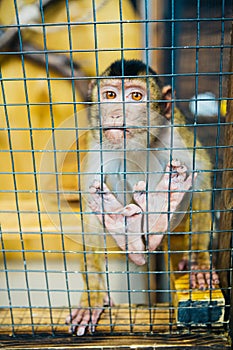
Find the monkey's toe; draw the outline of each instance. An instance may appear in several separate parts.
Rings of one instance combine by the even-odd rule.
[[[188,259],[185,258],[180,261],[178,266],[180,271],[190,270],[191,267],[190,280],[191,289],[192,288],[197,288],[201,290],[205,290],[207,288],[213,288],[213,289],[217,287],[219,283],[219,279],[218,275],[215,270],[216,269],[210,269],[210,265],[198,265],[196,262],[190,263]]]

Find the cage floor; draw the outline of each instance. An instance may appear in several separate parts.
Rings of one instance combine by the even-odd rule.
[[[174,316],[165,304],[162,304],[150,310],[147,306],[133,305],[131,309],[129,309],[128,305],[121,305],[113,307],[104,311],[96,328],[96,333],[137,333],[139,332],[148,333],[152,331],[159,331],[168,332],[172,323],[174,323]],[[27,308],[16,308],[11,311],[8,309],[3,309],[0,313],[0,334],[10,334],[13,332],[17,334],[48,333],[64,333],[68,331],[68,327],[65,323],[65,319],[69,312],[67,308],[52,309],[52,311],[48,308],[35,308],[31,309]],[[14,329],[12,326],[14,323]]]
[[[150,310],[145,306],[135,304],[130,313],[127,305],[120,305],[111,308],[111,312],[107,308],[102,315],[94,335],[87,335],[83,337],[70,336],[68,333],[68,326],[63,323],[68,311],[66,308],[62,309],[55,309],[51,310],[47,308],[39,309],[27,309],[23,308],[10,310],[4,309],[0,311],[0,348],[9,349],[34,349],[63,348],[67,349],[71,348],[88,349],[117,349],[122,346],[125,349],[158,349],[162,348],[177,349],[185,349],[194,347],[196,349],[207,349],[207,347],[215,348],[230,349],[229,339],[222,328],[211,329],[211,331],[206,329],[195,329],[191,331],[187,329],[177,329],[174,322],[174,317],[168,309],[168,305],[162,304]],[[37,337],[32,337],[33,333]],[[11,327],[14,322],[14,328]]]

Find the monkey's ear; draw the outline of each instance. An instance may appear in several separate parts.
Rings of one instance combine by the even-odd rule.
[[[165,103],[164,112],[164,116],[168,119],[170,119],[172,114],[172,101],[171,103],[172,95],[172,89],[170,85],[167,85],[162,88],[162,94],[164,101],[165,99],[164,105]]]
[[[92,95],[93,89],[96,84],[96,80],[94,79],[93,79],[89,82],[88,86],[87,101],[88,102],[92,102]]]

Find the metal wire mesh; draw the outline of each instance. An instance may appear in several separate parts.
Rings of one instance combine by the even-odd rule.
[[[212,187],[200,190],[211,194],[211,207],[205,212],[212,217],[210,231],[200,231],[195,233],[209,236],[210,270],[212,275],[213,266],[217,266],[218,240],[223,231],[219,228],[219,217],[224,210],[221,205],[222,173],[228,170],[222,166],[223,151],[233,146],[224,143],[223,131],[233,125],[225,120],[225,104],[233,99],[227,89],[227,81],[232,73],[229,69],[230,35],[232,16],[232,1],[166,1],[162,4],[156,1],[93,0],[89,1],[1,1],[1,54],[0,58],[1,68],[0,152],[1,156],[0,181],[1,260],[0,271],[0,332],[4,334],[47,333],[58,334],[68,331],[63,319],[79,304],[80,296],[84,289],[82,275],[88,288],[95,276],[87,267],[89,256],[94,253],[104,260],[104,269],[97,272],[99,280],[104,277],[106,284],[102,291],[107,293],[108,298],[115,299],[117,306],[103,306],[104,312],[97,328],[97,334],[150,334],[154,332],[173,334],[177,331],[177,326],[185,326],[180,332],[188,329],[190,333],[195,333],[195,326],[201,324],[189,315],[187,320],[180,321],[176,314],[183,311],[173,302],[177,289],[171,281],[174,275],[171,262],[174,255],[169,238],[178,234],[169,229],[167,251],[161,248],[151,252],[147,250],[147,264],[142,269],[129,261],[129,252],[109,249],[106,234],[100,249],[88,249],[85,234],[85,215],[91,214],[85,210],[85,192],[81,186],[86,153],[93,151],[87,148],[87,133],[90,129],[86,113],[91,103],[87,100],[88,84],[94,78],[102,79],[101,72],[115,59],[142,58],[147,67],[146,78],[150,77],[149,66],[155,67],[163,83],[171,83],[173,101],[186,113],[188,126],[193,129],[192,162],[195,170],[196,151],[200,149],[207,150],[211,155],[213,169],[203,168],[200,172],[212,174]],[[211,288],[207,291],[209,303],[204,305],[207,318],[204,324],[214,329],[228,325],[228,316],[223,320],[224,308],[223,297],[214,295],[215,291]],[[189,234],[188,253],[191,257],[193,225],[193,214],[199,209],[193,207],[192,196],[187,210],[190,214],[189,227],[179,234]],[[186,286],[188,304],[182,306],[188,310],[192,307],[195,291]],[[224,295],[230,295],[231,285],[228,279],[228,285],[221,284]],[[186,130],[183,124],[176,125],[172,118],[172,134],[177,129]],[[125,184],[127,179],[127,160],[125,156],[123,169]],[[231,260],[223,272],[232,273]],[[225,302],[228,310],[231,302],[226,298]],[[173,156],[172,142],[170,148],[170,160]],[[96,157],[103,161],[101,150]],[[87,298],[91,304],[92,289]],[[231,246],[224,250],[231,254]],[[149,119],[146,128],[152,128]],[[199,95],[211,91],[212,95]],[[201,138],[202,144],[198,144],[197,138]],[[83,260],[84,270],[79,264]],[[172,102],[172,116],[175,107]],[[146,175],[150,173],[148,164]]]

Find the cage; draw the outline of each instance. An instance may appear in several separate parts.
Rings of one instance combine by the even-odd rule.
[[[0,0],[1,92],[0,127],[0,233],[1,247],[0,270],[0,346],[7,349],[45,347],[86,348],[108,349],[119,348],[188,348],[203,349],[208,347],[230,349],[232,330],[232,139],[233,92],[232,67],[232,0],[159,1],[105,0]]]

